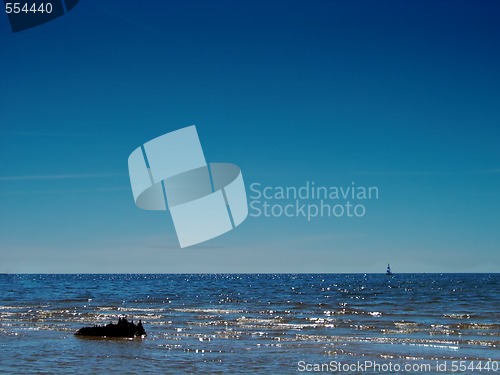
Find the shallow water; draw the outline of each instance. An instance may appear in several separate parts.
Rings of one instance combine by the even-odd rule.
[[[295,373],[299,370],[314,369],[315,364],[335,373],[335,364],[356,365],[369,363],[380,366],[374,373],[394,373],[403,373],[406,365],[432,365],[424,371],[414,366],[411,372],[442,373],[435,366],[446,364],[450,373],[453,360],[463,360],[466,366],[490,363],[488,373],[499,373],[500,351],[500,274],[402,274],[391,277],[375,274],[343,274],[143,275],[7,275],[0,275],[0,373],[244,373]],[[97,340],[76,337],[72,334],[83,325],[106,324],[124,315],[135,321],[141,319],[149,336],[144,339]],[[371,372],[366,368],[344,368],[343,373]],[[478,372],[468,369],[461,373]]]

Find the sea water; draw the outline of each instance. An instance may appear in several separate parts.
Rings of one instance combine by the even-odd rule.
[[[500,373],[500,274],[398,274],[391,276],[379,274],[145,274],[61,275],[1,274],[0,282],[0,374],[60,373],[101,374],[253,373],[270,374],[307,373],[321,371],[333,373]],[[148,336],[142,339],[91,339],[74,336],[74,332],[83,326],[116,322],[121,315],[135,322],[142,320]]]

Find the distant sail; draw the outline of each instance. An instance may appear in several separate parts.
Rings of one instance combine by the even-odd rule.
[[[386,275],[393,275],[392,270],[391,272],[390,264],[388,264],[386,272]]]

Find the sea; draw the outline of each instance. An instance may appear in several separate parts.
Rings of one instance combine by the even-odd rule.
[[[500,374],[500,274],[396,274],[392,276],[381,274],[0,274],[0,374],[285,374],[308,373],[374,374],[425,373]],[[116,322],[120,316],[143,324],[148,336],[142,338],[124,339],[82,338],[73,334],[81,327]]]

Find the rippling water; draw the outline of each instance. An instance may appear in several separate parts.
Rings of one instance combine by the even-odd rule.
[[[294,373],[308,365],[328,365],[332,362],[346,364],[371,361],[379,365],[432,363],[432,373],[437,362],[451,364],[451,360],[483,361],[500,361],[500,274],[403,274],[390,277],[383,275],[342,274],[142,275],[4,275],[0,276],[0,373],[205,373]],[[141,319],[148,334],[146,339],[82,339],[72,334],[82,326],[109,323],[124,315],[135,321]]]

